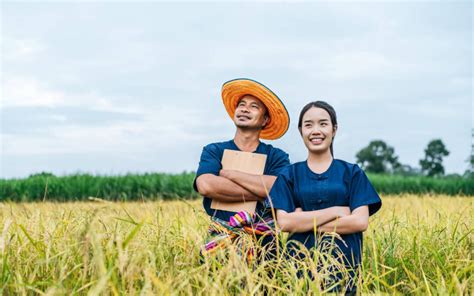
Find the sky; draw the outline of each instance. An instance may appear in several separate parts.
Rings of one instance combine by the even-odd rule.
[[[21,178],[44,171],[60,175],[83,173],[106,175],[153,172],[177,173],[196,170],[203,145],[233,139],[235,129],[222,104],[221,87],[224,82],[241,76],[257,80],[272,89],[286,105],[291,118],[290,129],[281,139],[266,142],[287,151],[292,162],[306,160],[307,153],[296,126],[300,110],[308,101],[323,100],[333,105],[337,113],[339,126],[334,144],[335,158],[356,162],[355,154],[373,140],[381,139],[394,148],[400,162],[417,168],[427,145],[432,139],[441,139],[451,153],[443,161],[447,173],[462,173],[469,167],[466,161],[471,152],[474,113],[472,89],[473,79],[472,2],[380,2],[137,2],[17,2],[1,1],[1,7],[0,178]]]

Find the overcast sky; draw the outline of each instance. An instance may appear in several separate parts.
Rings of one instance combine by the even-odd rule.
[[[306,159],[306,150],[296,128],[297,118],[302,107],[310,101],[325,100],[334,106],[338,116],[339,130],[335,140],[335,157],[355,163],[355,154],[372,140],[381,139],[393,146],[402,163],[418,167],[429,140],[441,138],[451,153],[444,161],[447,173],[464,173],[471,148],[471,131],[473,119],[472,88],[472,4],[468,2],[403,2],[233,3],[137,3],[85,2],[81,3],[39,2],[2,2],[1,6],[1,178],[23,177],[46,170],[59,175],[81,172],[110,175],[131,172],[177,172],[196,170],[202,148],[207,143],[232,139],[235,129],[222,104],[220,90],[225,81],[239,77],[252,78],[270,87],[284,101],[291,116],[290,129],[284,137],[270,143],[287,151],[293,162]]]

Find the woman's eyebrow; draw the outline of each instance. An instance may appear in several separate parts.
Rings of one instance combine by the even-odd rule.
[[[319,120],[319,122],[328,121],[330,120],[328,119],[323,119]]]

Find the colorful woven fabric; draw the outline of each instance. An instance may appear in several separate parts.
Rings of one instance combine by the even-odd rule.
[[[254,253],[253,245],[260,237],[267,236],[272,236],[276,233],[274,229],[275,222],[272,217],[260,218],[245,211],[241,211],[232,216],[229,222],[213,217],[208,230],[209,238],[205,244],[201,249],[201,254],[206,255],[213,253],[217,250],[225,248],[231,244],[237,247],[238,254],[247,259],[247,263],[253,259]]]
[[[229,224],[230,226],[235,227],[244,227],[242,226],[247,225],[251,224],[254,219],[255,214],[253,215],[245,211],[241,211],[234,215],[235,216],[230,217]]]

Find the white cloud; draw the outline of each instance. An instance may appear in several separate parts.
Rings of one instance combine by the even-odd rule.
[[[44,42],[37,39],[12,38],[8,35],[2,33],[2,60],[9,62],[30,62],[34,60],[37,55],[45,51],[47,47]]]
[[[73,93],[51,87],[34,78],[17,77],[13,77],[5,80],[2,84],[2,91],[0,104],[0,108],[19,107],[47,107],[51,108],[64,107],[84,107],[90,110],[98,111],[115,112],[134,114],[144,112],[144,109],[135,104],[124,104],[122,99],[120,104],[113,100],[100,95],[93,91],[82,93]]]
[[[2,84],[2,93],[1,108],[12,107],[53,107],[64,104],[66,102],[64,93],[46,88],[34,79],[24,78],[8,78]]]
[[[393,63],[385,56],[376,52],[353,51],[351,52],[345,52],[332,55],[325,65],[326,71],[330,79],[345,80],[367,78],[379,75],[384,72],[391,72],[389,68],[393,67]]]
[[[38,167],[62,167],[72,172],[83,163],[57,164],[59,154],[76,154],[94,159],[104,155],[128,154],[137,158],[137,162],[148,162],[151,154],[160,164],[159,170],[170,171],[177,166],[174,154],[180,153],[181,168],[195,168],[195,163],[188,158],[207,142],[229,139],[235,131],[220,102],[220,83],[238,76],[254,78],[269,86],[283,99],[293,117],[289,134],[280,142],[291,154],[293,160],[307,155],[294,126],[300,108],[310,100],[323,99],[334,105],[340,116],[341,128],[337,151],[349,157],[374,137],[385,137],[388,143],[396,141],[405,158],[417,158],[423,145],[432,137],[441,137],[459,158],[464,157],[465,142],[456,142],[458,128],[468,133],[469,103],[472,99],[472,46],[468,40],[472,29],[464,24],[473,16],[456,5],[416,3],[412,5],[388,4],[332,3],[263,5],[247,4],[198,4],[188,11],[182,9],[189,4],[93,4],[59,5],[55,3],[36,5],[8,5],[4,25],[7,35],[2,45],[3,76],[1,110],[16,108],[14,117],[22,112],[21,107],[44,107],[57,109],[21,122],[12,120],[19,128],[4,136],[2,157],[16,156],[5,170],[6,175],[16,170],[16,160],[24,160],[23,171],[30,171],[29,163],[42,157],[43,161]],[[26,130],[37,123],[27,134],[13,134],[19,130]],[[105,167],[104,163],[99,159],[90,166]],[[451,161],[451,168],[464,166],[458,161]],[[130,162],[130,170],[143,167]]]
[[[67,119],[67,117],[63,115],[53,115],[50,117],[53,121],[60,122],[65,122]]]
[[[218,132],[212,135],[208,134],[209,124],[221,127],[229,122],[228,118],[222,118],[205,120],[199,110],[186,109],[170,105],[156,105],[146,110],[141,110],[140,121],[119,121],[98,126],[67,124],[65,115],[52,115],[53,122],[45,133],[39,134],[3,134],[4,149],[2,153],[5,156],[20,156],[49,155],[73,153],[104,153],[114,151],[121,151],[135,154],[152,153],[156,150],[165,149],[174,149],[174,147],[192,143],[201,143],[219,135]],[[100,106],[100,108],[119,110],[127,108],[111,106]],[[135,106],[135,110],[140,109]]]

